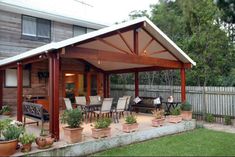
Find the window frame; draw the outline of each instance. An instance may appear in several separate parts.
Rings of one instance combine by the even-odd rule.
[[[52,32],[51,27],[52,23],[51,25],[51,20],[40,18],[32,16],[22,14],[21,19],[21,39],[23,39],[35,41],[50,42],[51,40],[51,30]],[[24,16],[29,17],[35,18],[36,20],[36,36],[32,36],[23,34],[23,26]],[[49,32],[49,36],[48,38],[44,37],[39,37],[38,34],[38,21],[40,20],[47,20],[49,23],[49,29],[50,27]]]
[[[77,25],[73,25],[73,37],[75,37],[75,27],[85,28],[83,29],[85,29],[85,33],[83,34],[87,34],[88,33],[88,29],[95,31],[97,30],[97,29],[86,27],[81,26]],[[89,33],[92,32],[91,30]],[[83,35],[82,33],[81,35]]]

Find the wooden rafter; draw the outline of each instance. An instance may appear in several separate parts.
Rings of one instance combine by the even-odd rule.
[[[91,60],[97,60],[115,62],[126,63],[135,64],[146,65],[163,67],[174,68],[180,68],[184,65],[182,63],[178,61],[174,61],[170,60],[157,58],[145,56],[141,56],[124,54],[108,51],[102,51],[102,52],[98,50],[85,48],[73,47],[68,47],[66,48],[66,52],[63,56],[62,54],[61,57],[68,58],[78,58],[83,59],[88,61]]]
[[[132,54],[133,53],[134,53],[132,49],[128,43],[125,39],[121,32],[119,31],[117,31],[120,37],[126,45]]]
[[[152,37],[151,39],[144,47],[144,48],[140,51],[142,56],[143,55],[146,53],[144,52],[148,47],[154,40]]]
[[[133,42],[134,46],[133,44],[134,48],[134,54],[139,55],[139,48],[138,50],[139,46],[139,34],[137,30],[137,28],[133,30],[133,38],[134,44]]]
[[[128,54],[130,53],[122,49],[111,43],[107,41],[102,38],[98,38],[96,39],[106,44],[107,45],[108,45],[118,50],[127,54]]]
[[[160,50],[153,52],[149,53],[149,55],[153,55],[162,53],[167,52],[169,51],[167,50],[163,49],[165,50]]]

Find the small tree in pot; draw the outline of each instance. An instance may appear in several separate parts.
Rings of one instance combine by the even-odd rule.
[[[183,120],[191,120],[192,118],[192,106],[189,102],[185,101],[187,102],[183,102],[181,106],[181,115]]]
[[[137,130],[139,125],[137,122],[137,120],[135,116],[133,115],[129,115],[125,118],[125,122],[122,126],[123,130],[123,132],[127,132],[128,133],[133,132]]]
[[[82,134],[83,128],[79,126],[82,124],[82,119],[83,117],[82,112],[79,108],[75,108],[77,109],[67,110],[65,111],[62,116],[62,123],[66,123],[69,125],[65,127],[63,127],[64,131],[64,135],[65,139],[68,143],[74,143],[82,141]]]
[[[156,127],[161,126],[162,126],[165,120],[166,119],[162,117],[164,117],[164,110],[162,109],[155,109],[157,110],[153,110],[152,112],[155,118],[153,119],[152,120],[152,126]]]
[[[168,121],[168,122],[173,123],[178,123],[182,121],[182,116],[180,114],[180,107],[179,106],[171,110],[171,115],[170,115],[167,117]]]
[[[110,118],[102,118],[98,119],[95,121],[94,128],[92,128],[92,136],[93,138],[97,138],[110,137],[111,135],[111,128],[109,127],[112,121]]]

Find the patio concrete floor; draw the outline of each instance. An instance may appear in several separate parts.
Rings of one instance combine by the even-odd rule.
[[[151,121],[153,118],[152,114],[137,113],[139,114],[135,114],[137,118],[137,122],[139,123],[139,127],[138,131],[147,130],[149,130],[153,128],[151,125]],[[122,132],[122,125],[124,122],[124,118],[122,117],[119,121],[119,123],[112,123],[111,126],[111,137],[119,136],[123,134],[129,134],[127,133]],[[91,141],[98,140],[93,138],[92,139],[91,133],[92,123],[83,123],[82,126],[84,128],[83,133],[83,142],[86,141]],[[51,149],[58,148],[69,145],[64,141],[63,135],[64,136],[62,127],[66,125],[64,124],[60,124],[60,139],[59,141],[54,143],[52,148],[48,148]],[[36,136],[39,136],[40,132],[41,125],[40,123],[38,127],[36,124],[27,124],[26,126],[26,130],[28,133],[32,133]],[[37,144],[33,143],[31,152],[29,153],[31,154],[37,152],[44,151],[37,148]],[[12,156],[21,156],[25,154],[23,153],[21,153],[19,148],[16,153]],[[49,128],[49,124],[45,122],[44,126],[45,130]],[[174,124],[165,122],[164,126],[171,125],[173,125]],[[27,122],[29,122],[32,120],[28,119],[27,118]]]

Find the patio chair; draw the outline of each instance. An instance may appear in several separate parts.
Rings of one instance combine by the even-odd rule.
[[[117,105],[113,112],[114,114],[115,112],[114,122],[119,122],[119,120],[121,113],[124,113],[128,98],[129,97],[120,97],[118,100]]]
[[[89,96],[90,101],[90,105],[97,104],[101,104],[102,103],[101,99],[102,98],[98,95],[94,96]]]
[[[96,116],[97,115],[99,117],[103,116],[105,114],[110,114],[111,112],[112,105],[113,101],[113,98],[104,98],[104,99],[101,106],[100,110],[97,110],[93,111],[94,115]]]
[[[123,98],[127,98],[125,109],[125,111],[129,111],[130,107],[129,108],[131,97],[132,96],[123,96]]]
[[[73,109],[72,104],[69,98],[64,98],[64,100],[66,107],[67,110],[72,110]]]
[[[86,101],[86,97],[84,96],[76,96],[75,99],[76,104],[86,105],[87,104]]]

